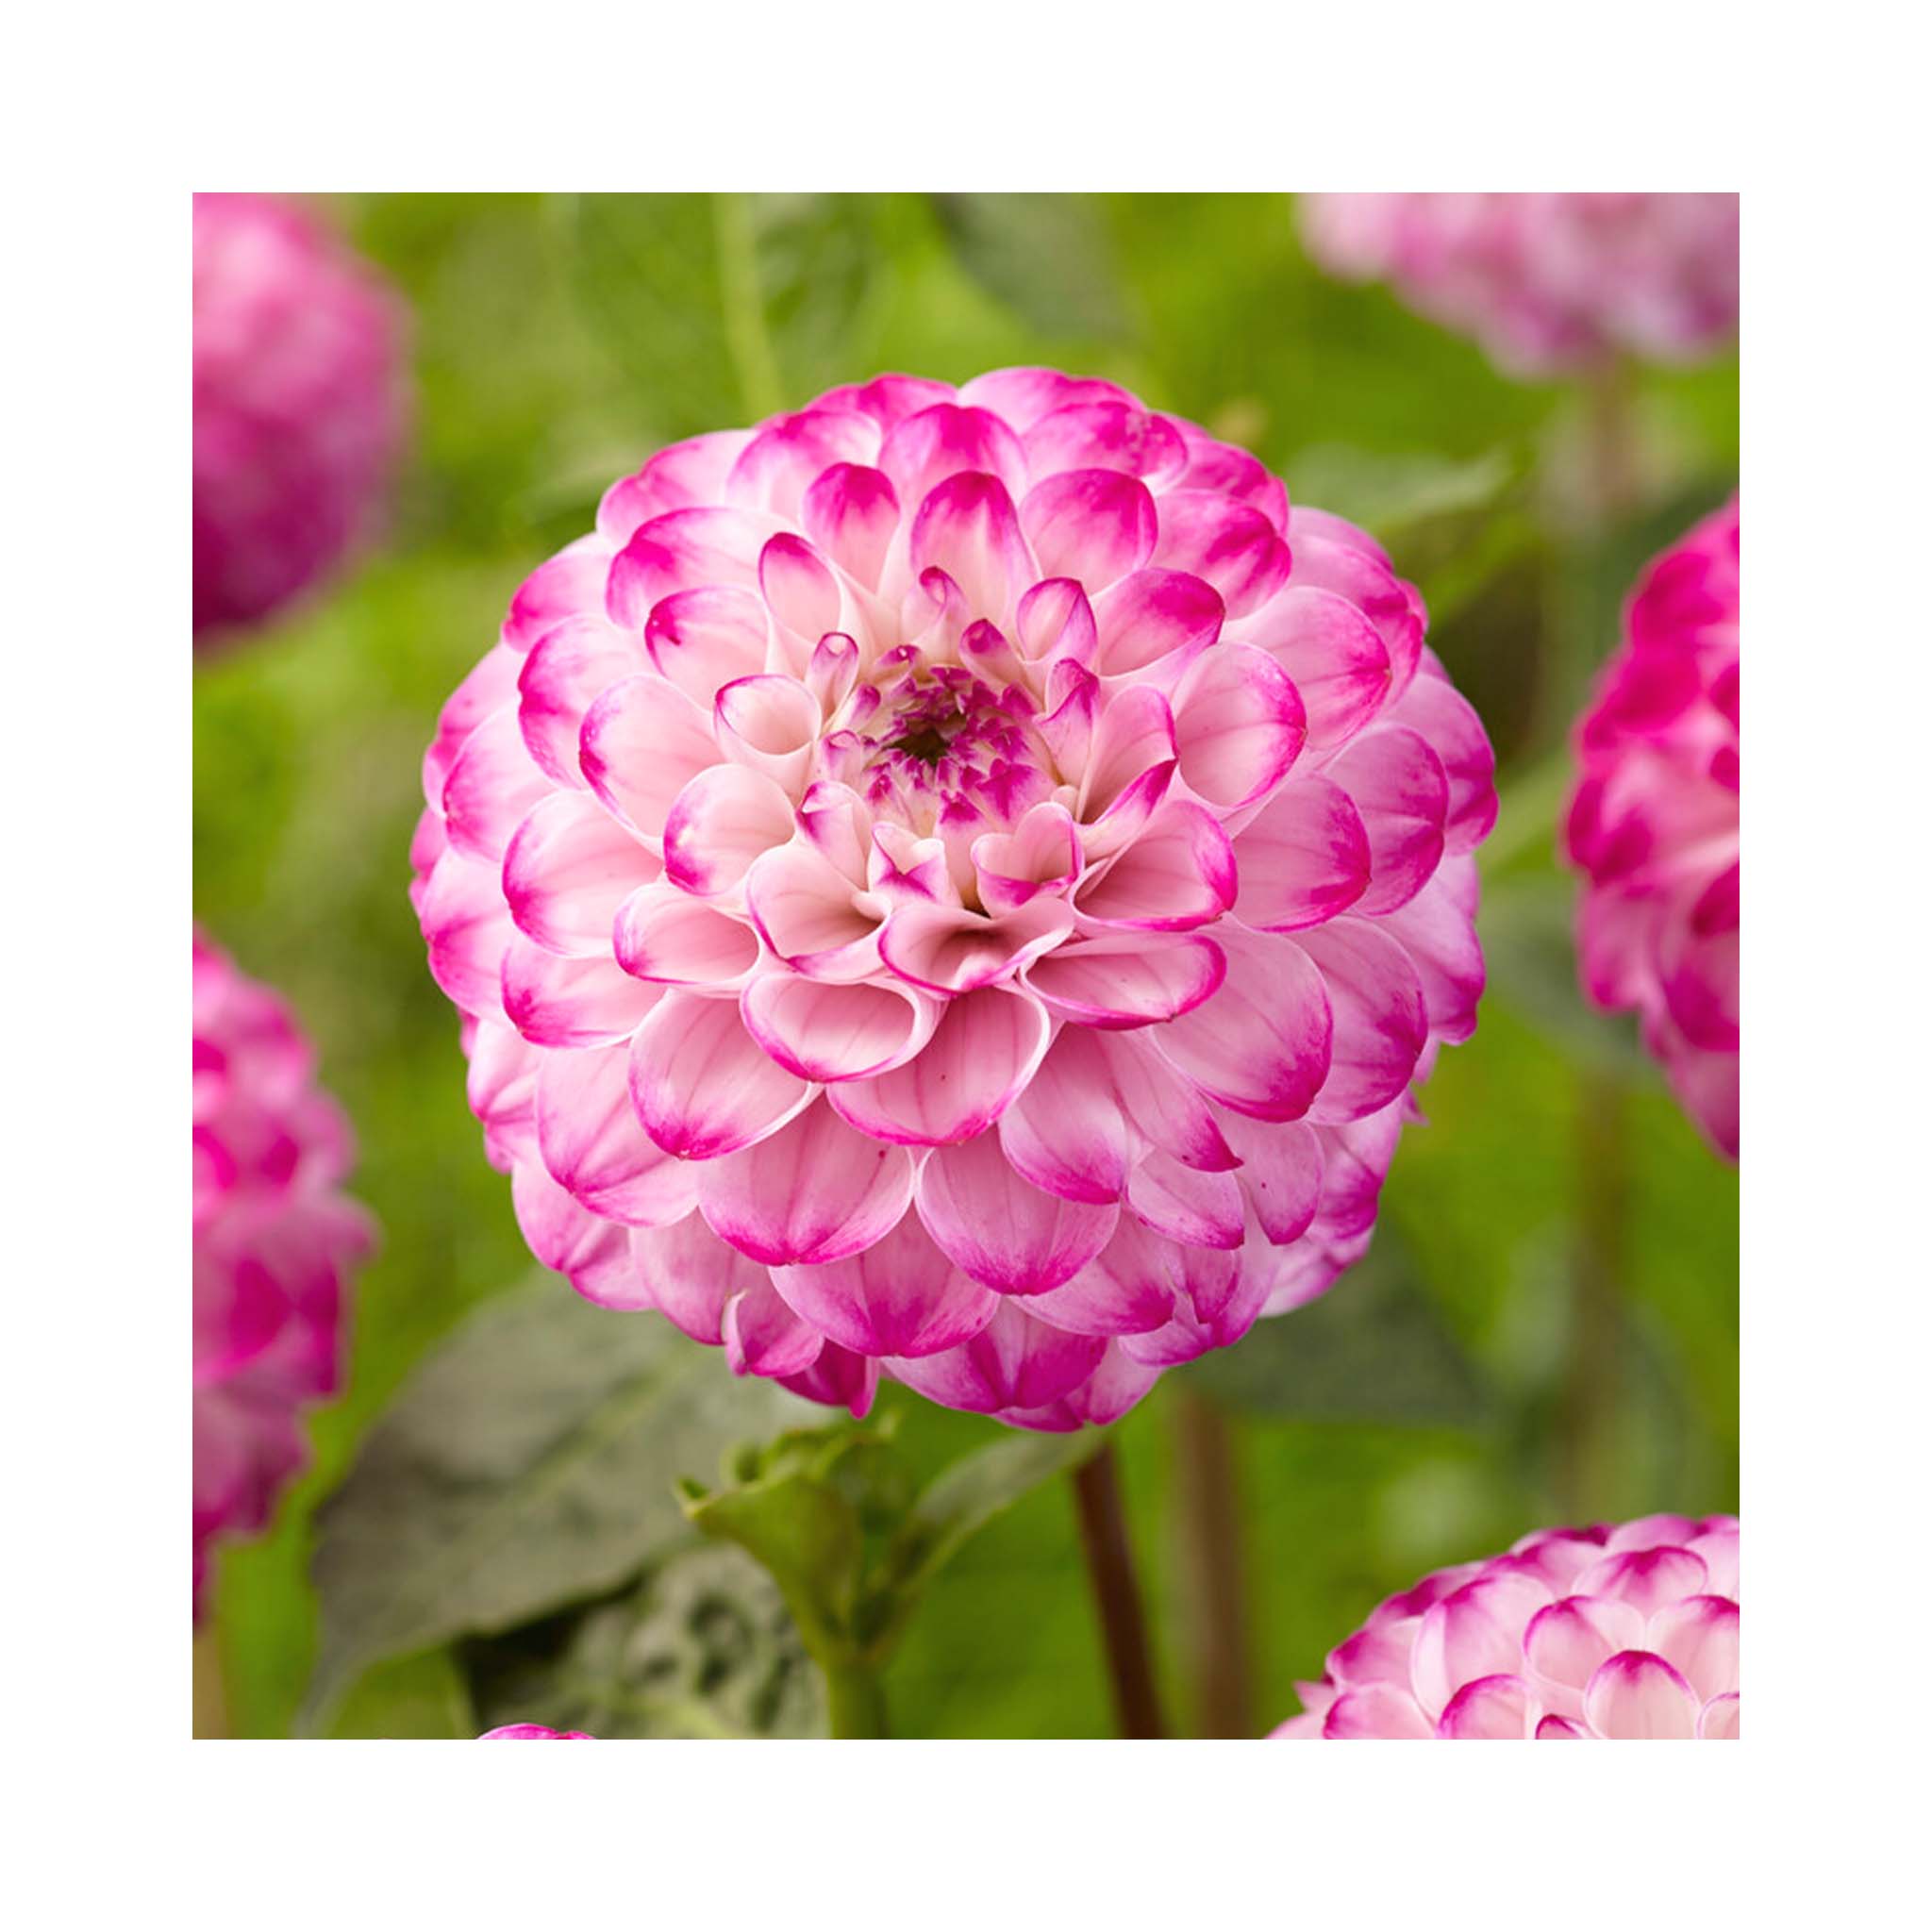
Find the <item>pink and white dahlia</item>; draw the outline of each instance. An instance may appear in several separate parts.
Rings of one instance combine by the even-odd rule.
[[[1383,193],[1304,195],[1303,231],[1311,254],[1330,272],[1349,280],[1387,279],[1416,311],[1479,340],[1499,366],[1524,375],[1555,374],[1623,352],[1663,361],[1688,361],[1714,352],[1735,333],[1739,308],[1739,198],[1733,193]]]
[[[1682,1104],[1721,1151],[1735,1159],[1739,1150],[1740,950],[1740,520],[1735,498],[1649,565],[1627,607],[1624,646],[1607,667],[1576,736],[1580,778],[1568,816],[1569,857],[1587,875],[1578,917],[1578,949],[1584,987],[1598,1006],[1639,1012],[1646,1046],[1661,1061]]]
[[[1739,1525],[1736,1518],[1657,1515],[1615,1526],[1538,1531],[1502,1556],[1441,1571],[1376,1607],[1365,1626],[1330,1653],[1322,1681],[1297,1686],[1306,1709],[1273,1734],[1286,1739],[1736,1739],[1739,1734]]]
[[[514,1724],[494,1728],[481,1735],[479,1740],[593,1740],[592,1734],[571,1731],[558,1731],[546,1726],[531,1724]]]
[[[1366,1247],[1393,1145],[1440,1042],[1468,1036],[1482,982],[1473,850],[1493,821],[1492,759],[1480,723],[1424,647],[1422,603],[1361,531],[1289,500],[1258,461],[1106,383],[1022,368],[951,386],[895,375],[829,392],[799,413],[668,448],[605,495],[594,530],[538,570],[516,595],[499,641],[450,700],[427,757],[414,892],[434,974],[463,1014],[472,1101],[535,1252],[595,1302],[660,1311],[746,1371],[862,1412],[881,1370],[942,1404],[1047,1430],[1114,1419],[1175,1364],[1321,1292]]]
[[[193,623],[197,644],[215,632],[258,622],[333,566],[378,516],[407,415],[400,307],[374,273],[299,208],[255,194],[200,194],[193,206]]]
[[[197,931],[193,942],[193,1557],[195,1602],[199,1612],[211,1546],[218,1538],[252,1534],[265,1527],[281,1487],[307,1462],[302,1411],[338,1388],[344,1337],[347,1274],[373,1246],[372,1223],[340,1190],[353,1155],[348,1130],[335,1103],[315,1086],[313,1055],[279,997],[243,975]]]

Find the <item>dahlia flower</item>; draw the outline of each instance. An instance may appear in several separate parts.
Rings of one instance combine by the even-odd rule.
[[[337,563],[377,516],[401,438],[406,411],[400,306],[371,270],[298,208],[252,194],[200,194],[193,207],[193,625],[198,645],[216,631],[258,621]]]
[[[1046,1430],[1112,1420],[1175,1364],[1321,1292],[1366,1247],[1394,1142],[1440,1043],[1469,1035],[1482,981],[1472,851],[1493,821],[1492,758],[1479,721],[1424,645],[1421,599],[1362,532],[1288,498],[1257,460],[1105,383],[1022,368],[952,387],[896,375],[828,392],[800,413],[670,447],[605,495],[595,527],[527,579],[494,645],[452,697],[427,757],[413,891],[435,976],[463,1014],[470,1096],[535,1253],[597,1303],[660,1311],[746,1371],[863,1413],[881,1370],[941,1404]]]
[[[1739,1526],[1736,1518],[1657,1515],[1615,1526],[1538,1531],[1521,1541],[1506,1555],[1441,1571],[1378,1607],[1363,1627],[1329,1655],[1322,1681],[1298,1686],[1306,1709],[1273,1734],[1288,1739],[1736,1739],[1739,1734]]]
[[[543,1725],[529,1724],[514,1724],[494,1728],[481,1735],[479,1740],[591,1740],[592,1734],[571,1731],[560,1732]]]
[[[1739,198],[1733,193],[1391,193],[1304,195],[1303,232],[1310,252],[1330,273],[1352,280],[1387,279],[1417,312],[1478,339],[1495,362],[1513,373],[1545,375],[1626,352],[1650,359],[1685,362],[1713,352],[1735,333],[1739,305]]]
[[[1578,917],[1578,952],[1585,990],[1599,1007],[1638,1011],[1646,1046],[1662,1063],[1682,1104],[1721,1151],[1735,1159],[1739,1147],[1740,824],[1740,509],[1735,498],[1649,565],[1627,607],[1624,647],[1607,666],[1576,737],[1580,777],[1566,824],[1569,856],[1587,875]]]
[[[344,1333],[346,1276],[372,1247],[372,1224],[339,1189],[351,1161],[351,1140],[338,1108],[314,1083],[313,1056],[279,997],[244,976],[197,931],[193,941],[193,1557],[195,1604],[199,1614],[211,1546],[217,1538],[256,1533],[267,1524],[278,1491],[307,1461],[302,1410],[337,1388]]]

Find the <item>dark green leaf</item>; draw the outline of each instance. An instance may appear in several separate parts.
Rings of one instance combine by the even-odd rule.
[[[1102,211],[1091,197],[1046,193],[979,193],[936,195],[938,213],[961,263],[975,280],[1041,333],[1053,337],[1112,338],[1125,333],[1125,314]]]
[[[1259,1322],[1236,1347],[1203,1357],[1179,1373],[1198,1389],[1229,1406],[1274,1419],[1374,1422],[1458,1426],[1475,1425],[1485,1417],[1485,1393],[1474,1369],[1415,1280],[1399,1249],[1385,1228],[1371,1252],[1321,1298],[1303,1307]]]
[[[346,1481],[321,1508],[313,1576],[321,1601],[321,1647],[304,1719],[313,1728],[354,1677],[374,1662],[467,1634],[506,1630],[552,1608],[621,1585],[684,1530],[673,1480],[684,1471],[714,1468],[733,1439],[763,1435],[804,1412],[798,1401],[768,1382],[733,1379],[719,1360],[656,1319],[600,1311],[552,1280],[539,1289],[488,1303],[415,1374],[369,1435]]]
[[[600,1738],[824,1736],[825,1725],[823,1686],[775,1585],[744,1553],[728,1545],[703,1544],[675,1552],[623,1594],[496,1637],[465,1640],[458,1649],[475,1701],[478,1729],[520,1721],[587,1731]]]

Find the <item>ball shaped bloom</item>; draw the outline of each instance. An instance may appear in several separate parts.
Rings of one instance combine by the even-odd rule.
[[[1273,1734],[1287,1739],[1736,1739],[1739,1734],[1739,1526],[1736,1518],[1656,1515],[1616,1526],[1543,1530],[1524,1538],[1506,1555],[1441,1571],[1378,1607],[1361,1629],[1330,1653],[1322,1681],[1297,1686],[1306,1709]]]
[[[1566,823],[1568,856],[1586,876],[1578,920],[1578,958],[1585,991],[1601,1007],[1637,1011],[1647,1048],[1661,1061],[1682,1104],[1719,1149],[1735,1159],[1739,1149],[1740,824],[1740,512],[1735,498],[1647,567],[1627,608],[1624,646],[1606,668],[1575,739],[1580,775]]]
[[[243,975],[197,931],[192,964],[193,1316],[193,1568],[198,1615],[213,1542],[265,1527],[281,1487],[307,1462],[302,1412],[338,1387],[344,1337],[347,1275],[374,1244],[371,1221],[340,1189],[353,1152],[340,1109],[314,1083],[313,1055],[279,997]]]
[[[572,1731],[558,1731],[543,1725],[531,1724],[514,1724],[494,1728],[481,1735],[479,1740],[592,1740],[592,1734]]]
[[[374,272],[297,207],[252,194],[200,194],[193,207],[193,626],[198,646],[218,632],[259,621],[339,561],[379,514],[407,415],[400,306]]]
[[[449,702],[427,758],[414,893],[434,974],[464,1015],[470,1096],[535,1252],[595,1302],[660,1311],[746,1371],[862,1412],[881,1370],[941,1404],[1049,1430],[1112,1420],[1173,1365],[1320,1292],[1366,1247],[1392,1147],[1439,1044],[1469,1035],[1482,981],[1473,851],[1493,820],[1492,759],[1480,723],[1424,647],[1422,603],[1361,531],[1289,500],[1260,462],[1108,384],[1023,368],[952,387],[896,375],[829,392],[799,413],[668,448],[605,495],[595,528],[530,576],[492,648]]]
[[[1545,375],[1583,366],[1620,353],[1675,363],[1712,354],[1735,333],[1739,305],[1739,198],[1733,193],[1383,193],[1303,196],[1302,227],[1309,251],[1329,272],[1347,279],[1387,279],[1412,309],[1480,341],[1495,363],[1516,374]]]

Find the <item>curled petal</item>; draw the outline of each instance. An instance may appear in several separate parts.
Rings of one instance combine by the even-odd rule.
[[[1245,1234],[1242,1195],[1234,1174],[1200,1172],[1158,1150],[1149,1152],[1135,1167],[1127,1184],[1126,1200],[1135,1216],[1156,1232],[1187,1246],[1233,1250],[1241,1247]]]
[[[779,1378],[799,1374],[809,1369],[824,1344],[821,1331],[800,1319],[775,1290],[768,1276],[730,1299],[725,1305],[720,1335],[732,1372]]]
[[[806,685],[789,676],[758,675],[735,680],[719,690],[714,703],[718,742],[729,758],[772,777],[793,800],[802,795],[808,776],[822,722],[821,707]]]
[[[1315,1218],[1322,1197],[1325,1164],[1320,1135],[1305,1122],[1262,1124],[1230,1113],[1219,1121],[1224,1137],[1242,1162],[1237,1175],[1241,1193],[1269,1242],[1282,1246],[1300,1240]]]
[[[581,1205],[534,1158],[517,1163],[511,1176],[512,1205],[519,1227],[536,1258],[544,1266],[565,1275],[578,1291],[601,1302],[608,1291],[622,1294],[627,1257],[625,1227]]]
[[[879,1374],[877,1362],[827,1341],[808,1370],[799,1374],[781,1377],[782,1385],[805,1399],[846,1409],[857,1420],[868,1415],[875,1396]]]
[[[510,703],[491,715],[469,735],[452,763],[441,800],[449,843],[471,858],[499,862],[513,832],[525,815],[552,788],[524,741],[517,706]]]
[[[779,527],[773,518],[758,512],[709,507],[696,507],[665,513],[639,526],[610,566],[605,600],[608,617],[622,628],[641,633],[654,606],[677,591],[707,585],[755,586],[759,551]]]
[[[637,979],[671,984],[727,988],[739,983],[756,967],[761,953],[756,932],[665,881],[642,887],[624,900],[614,916],[611,939],[619,965]]]
[[[1476,711],[1441,671],[1432,653],[1424,653],[1423,669],[1387,715],[1390,723],[1412,727],[1427,741],[1442,764],[1450,791],[1444,833],[1446,848],[1453,854],[1471,853],[1494,826],[1497,810],[1494,753]]]
[[[772,1271],[773,1284],[793,1308],[833,1341],[864,1357],[919,1357],[959,1345],[984,1329],[1001,1304],[997,1296],[968,1279],[934,1244],[916,1216],[908,1215],[874,1245],[843,1260],[818,1266],[786,1266]]]
[[[697,1214],[691,1214],[674,1224],[630,1230],[631,1306],[656,1307],[691,1339],[713,1347],[723,1343],[725,1308],[734,1298],[770,1285],[769,1271],[715,1236]]]
[[[580,768],[592,790],[613,812],[648,840],[661,838],[674,802],[689,780],[718,763],[721,756],[709,717],[667,680],[649,673],[628,678],[604,691],[585,716],[580,741]]]
[[[1599,1666],[1613,1653],[1642,1643],[1644,1620],[1634,1608],[1610,1599],[1566,1595],[1536,1611],[1524,1633],[1523,1651],[1525,1662],[1539,1679],[1580,1693]]]
[[[973,1278],[1003,1294],[1035,1294],[1062,1285],[1094,1258],[1111,1236],[1120,1212],[1115,1205],[1070,1202],[1042,1191],[1020,1176],[1006,1158],[996,1134],[982,1134],[974,1141],[935,1150],[921,1171],[917,1197],[918,1214],[938,1245]]]
[[[1027,1306],[1054,1324],[1074,1333],[1106,1337],[1145,1335],[1159,1330],[1172,1320],[1181,1278],[1173,1245],[1131,1215],[1123,1215],[1108,1243],[1094,1259],[1063,1286],[1029,1299]]]
[[[1411,1687],[1424,1711],[1439,1718],[1461,1686],[1480,1676],[1515,1674],[1523,1662],[1520,1634],[1536,1607],[1549,1600],[1549,1591],[1524,1578],[1482,1576],[1455,1590],[1427,1609],[1417,1631],[1411,1659]]]
[[[879,440],[878,426],[861,414],[833,408],[811,408],[798,413],[769,418],[739,455],[724,485],[723,495],[733,504],[791,519],[798,516],[807,489],[830,464],[865,463],[875,454]]]
[[[537,1077],[537,1133],[543,1163],[554,1179],[586,1208],[612,1221],[645,1226],[664,1225],[686,1217],[695,1202],[692,1169],[667,1157],[644,1136],[631,1106],[625,1048],[614,1047],[583,1052],[552,1051],[541,1058]]]
[[[1234,846],[1239,871],[1239,892],[1233,911],[1246,925],[1266,932],[1289,932],[1321,924],[1357,903],[1368,888],[1373,865],[1369,836],[1357,807],[1342,788],[1325,777],[1311,774],[1291,778],[1237,836]]]
[[[977,1136],[1001,1117],[1039,1067],[1051,1033],[1045,1009],[1029,994],[999,987],[986,987],[946,1001],[933,1033],[916,1054],[888,1073],[839,1085],[828,1096],[835,1110],[851,1124],[874,1138],[912,1145],[950,1144]]]
[[[1158,1034],[1118,1035],[1110,1033],[1096,1037],[1115,1089],[1134,1130],[1147,1145],[1158,1147],[1185,1164],[1208,1172],[1225,1172],[1241,1164],[1220,1129],[1212,1108],[1191,1079],[1175,1069],[1158,1050]]]
[[[914,1169],[907,1150],[871,1140],[846,1125],[820,1100],[767,1139],[696,1168],[699,1208],[710,1228],[742,1253],[770,1266],[827,1263],[859,1253],[890,1232],[911,1203]]]
[[[1227,942],[1227,979],[1212,998],[1152,1036],[1159,1054],[1210,1097],[1236,1111],[1263,1121],[1299,1120],[1307,1111],[1329,1074],[1334,1028],[1325,983],[1314,961],[1289,941]]]
[[[1125,1029],[1155,1024],[1191,1010],[1217,991],[1225,974],[1225,956],[1213,941],[1197,935],[1167,937],[1139,934],[1086,937],[1078,945],[1066,945],[1031,962],[1024,974],[1024,984],[1043,1000],[1057,1017],[1105,1029]]]
[[[633,979],[609,957],[561,957],[516,934],[505,948],[502,963],[502,1008],[518,1032],[534,1044],[556,1047],[581,1047],[611,1044],[628,1038],[660,998],[660,990]]]
[[[1574,1587],[1578,1593],[1611,1597],[1632,1606],[1647,1617],[1667,1605],[1705,1591],[1707,1577],[1701,1558],[1689,1550],[1670,1545],[1611,1552],[1579,1574]]]
[[[900,420],[884,441],[876,465],[890,479],[901,505],[920,504],[943,481],[960,473],[980,473],[998,478],[1011,493],[1024,489],[1026,471],[1024,450],[1006,421],[989,409],[941,403]]]
[[[489,717],[515,699],[524,659],[519,653],[499,642],[475,664],[442,707],[438,721],[437,733],[425,754],[422,771],[425,801],[441,819],[445,783],[456,758],[473,732]]]
[[[1339,541],[1298,512],[1291,521],[1290,538],[1293,548],[1292,585],[1335,591],[1360,611],[1374,625],[1387,651],[1391,669],[1391,694],[1397,695],[1407,688],[1420,662],[1424,627],[1421,602],[1409,587],[1402,583],[1379,556],[1353,541]]]
[[[524,660],[518,683],[520,731],[531,758],[551,778],[575,789],[583,784],[579,761],[581,728],[585,714],[606,689],[646,668],[632,640],[597,613],[566,621],[543,634]]]
[[[1074,578],[1045,578],[1027,591],[1019,603],[1016,621],[1016,644],[1026,661],[1052,666],[1063,663],[1085,665],[1094,655],[1097,641],[1094,613],[1083,588]]]
[[[1239,880],[1233,849],[1217,818],[1200,807],[1182,801],[1168,801],[1132,843],[1076,890],[1074,904],[1083,921],[1146,931],[1176,931],[1208,924],[1234,905]]]
[[[1043,892],[1058,896],[1076,876],[1082,859],[1075,824],[1063,805],[1047,800],[1028,809],[1012,832],[989,834],[974,841],[971,849],[975,879],[981,903],[993,914],[1010,910]]]
[[[430,971],[442,991],[462,1012],[480,1016],[501,1011],[501,972],[504,954],[516,933],[504,901],[497,870],[450,848],[440,855],[425,884],[416,907],[426,944]]]
[[[1097,1204],[1119,1200],[1125,1185],[1132,1155],[1128,1124],[1116,1096],[1107,1058],[1098,1041],[1082,1026],[1063,1027],[1030,1080],[1000,1119],[1000,1143],[1011,1166],[1035,1187],[1064,1199]]]
[[[1346,916],[1277,943],[1302,951],[1320,968],[1333,1025],[1330,1069],[1309,1117],[1326,1124],[1361,1119],[1393,1101],[1407,1087],[1427,1040],[1427,1022],[1420,978],[1407,955],[1394,940],[1366,921]]]
[[[1424,1739],[1434,1735],[1433,1728],[1413,1697],[1392,1685],[1374,1684],[1344,1691],[1326,1710],[1320,1734],[1327,1740]]]
[[[1460,1688],[1444,1709],[1437,1726],[1438,1737],[1461,1740],[1524,1740],[1529,1738],[1541,1716],[1529,1686],[1517,1674],[1497,1674],[1474,1679]]]
[[[1442,857],[1449,799],[1448,781],[1436,753],[1419,734],[1403,726],[1378,726],[1358,736],[1325,768],[1327,775],[1347,791],[1360,815],[1369,838],[1372,878],[1357,908],[1363,914],[1385,914],[1407,903],[1435,872]]]
[[[1107,1345],[1101,1338],[1073,1335],[1035,1317],[1018,1302],[996,1297],[992,1318],[971,1339],[948,1350],[915,1359],[896,1359],[890,1364],[894,1377],[944,1405],[977,1414],[1044,1406],[1068,1393],[1097,1367]]]
[[[799,971],[814,977],[855,977],[871,971],[877,956],[874,942],[880,923],[875,913],[863,908],[851,878],[811,843],[798,839],[761,854],[744,879],[747,909],[772,950]]]
[[[568,956],[608,957],[616,910],[633,892],[647,886],[662,872],[659,862],[596,801],[577,792],[549,794],[535,807],[513,835],[504,859],[503,891],[511,917],[525,934],[550,951]]]
[[[924,497],[911,527],[910,555],[914,571],[942,570],[959,587],[968,615],[1005,624],[1024,585],[1034,575],[1010,496],[997,477],[969,471],[947,477]]]
[[[1040,419],[1022,439],[1031,474],[1042,477],[1067,471],[1108,469],[1148,481],[1150,487],[1178,479],[1187,463],[1187,447],[1174,426],[1161,417],[1122,401],[1079,403],[1056,409]]]
[[[1114,469],[1080,469],[1050,475],[1024,498],[1019,521],[1042,574],[1077,579],[1091,595],[1149,562],[1160,530],[1160,520],[1145,484]]]
[[[1239,619],[1265,604],[1289,578],[1290,550],[1266,513],[1209,491],[1177,490],[1164,493],[1159,506],[1159,538],[1152,561],[1205,579],[1220,593],[1229,617]]]
[[[959,908],[905,900],[893,909],[879,938],[880,956],[891,970],[914,984],[937,992],[960,993],[1004,980],[1061,941],[1073,928],[1073,913],[1063,901],[1039,898],[995,919]]]
[[[599,534],[583,537],[536,569],[518,590],[500,634],[502,643],[520,654],[527,651],[547,630],[566,619],[600,609],[604,604],[608,575],[612,560],[611,545]]]
[[[1701,1707],[1692,1690],[1677,1672],[1660,1657],[1642,1650],[1624,1650],[1609,1657],[1596,1670],[1584,1692],[1583,1707],[1586,1721],[1598,1737],[1609,1739],[1693,1739]]]
[[[767,666],[770,628],[765,608],[758,595],[747,589],[709,586],[675,592],[658,602],[650,611],[644,629],[645,649],[655,669],[704,712],[709,712],[718,690],[734,679],[761,674]]]
[[[708,897],[727,891],[741,882],[757,858],[790,839],[795,824],[791,803],[782,789],[765,774],[724,763],[699,773],[679,790],[665,820],[663,840],[666,877],[686,891]]]
[[[1196,658],[1176,689],[1172,699],[1181,779],[1200,797],[1223,811],[1236,810],[1265,795],[1281,782],[1299,755],[1307,733],[1301,697],[1284,671],[1266,654],[1249,645],[1230,644]]]
[[[803,501],[802,523],[813,544],[827,558],[867,591],[877,591],[885,562],[900,520],[900,504],[890,478],[879,469],[841,462],[826,468],[808,488]]]
[[[1399,941],[1419,974],[1431,1035],[1452,1043],[1468,1039],[1474,1030],[1477,1004],[1485,984],[1485,959],[1474,921],[1477,885],[1474,859],[1451,858],[1410,902],[1379,921],[1382,930]]]
[[[1096,636],[1091,666],[1105,677],[1121,677],[1141,673],[1160,677],[1198,658],[1220,638],[1225,614],[1224,602],[1214,587],[1199,576],[1169,569],[1153,568],[1137,570],[1111,586],[1093,607]]]
[[[1700,1714],[1696,1735],[1699,1740],[1737,1740],[1740,1736],[1740,1701],[1738,1693],[1733,1692],[1711,1700]]]
[[[629,1072],[631,1096],[644,1130],[668,1155],[708,1162],[775,1132],[810,1104],[816,1087],[773,1060],[746,1030],[736,1001],[673,991],[664,993],[631,1042]]]
[[[771,1058],[808,1080],[833,1082],[862,1080],[899,1065],[920,1051],[938,1024],[940,1004],[910,988],[894,984],[841,983],[766,973],[746,986],[740,1008],[747,1028]]]
[[[766,542],[758,559],[758,581],[765,605],[779,626],[808,642],[814,641],[827,631],[842,628],[843,600],[831,570],[809,543],[788,532],[780,532]]]
[[[597,532],[612,549],[621,548],[640,525],[672,510],[719,501],[737,457],[751,441],[753,432],[746,430],[703,435],[665,447],[633,475],[621,480],[607,491],[597,511]]]
[[[1368,724],[1391,698],[1393,677],[1388,647],[1370,620],[1345,598],[1321,589],[1291,587],[1280,592],[1235,634],[1271,654],[1293,681],[1304,702],[1310,746],[1326,750],[1346,741]]]

